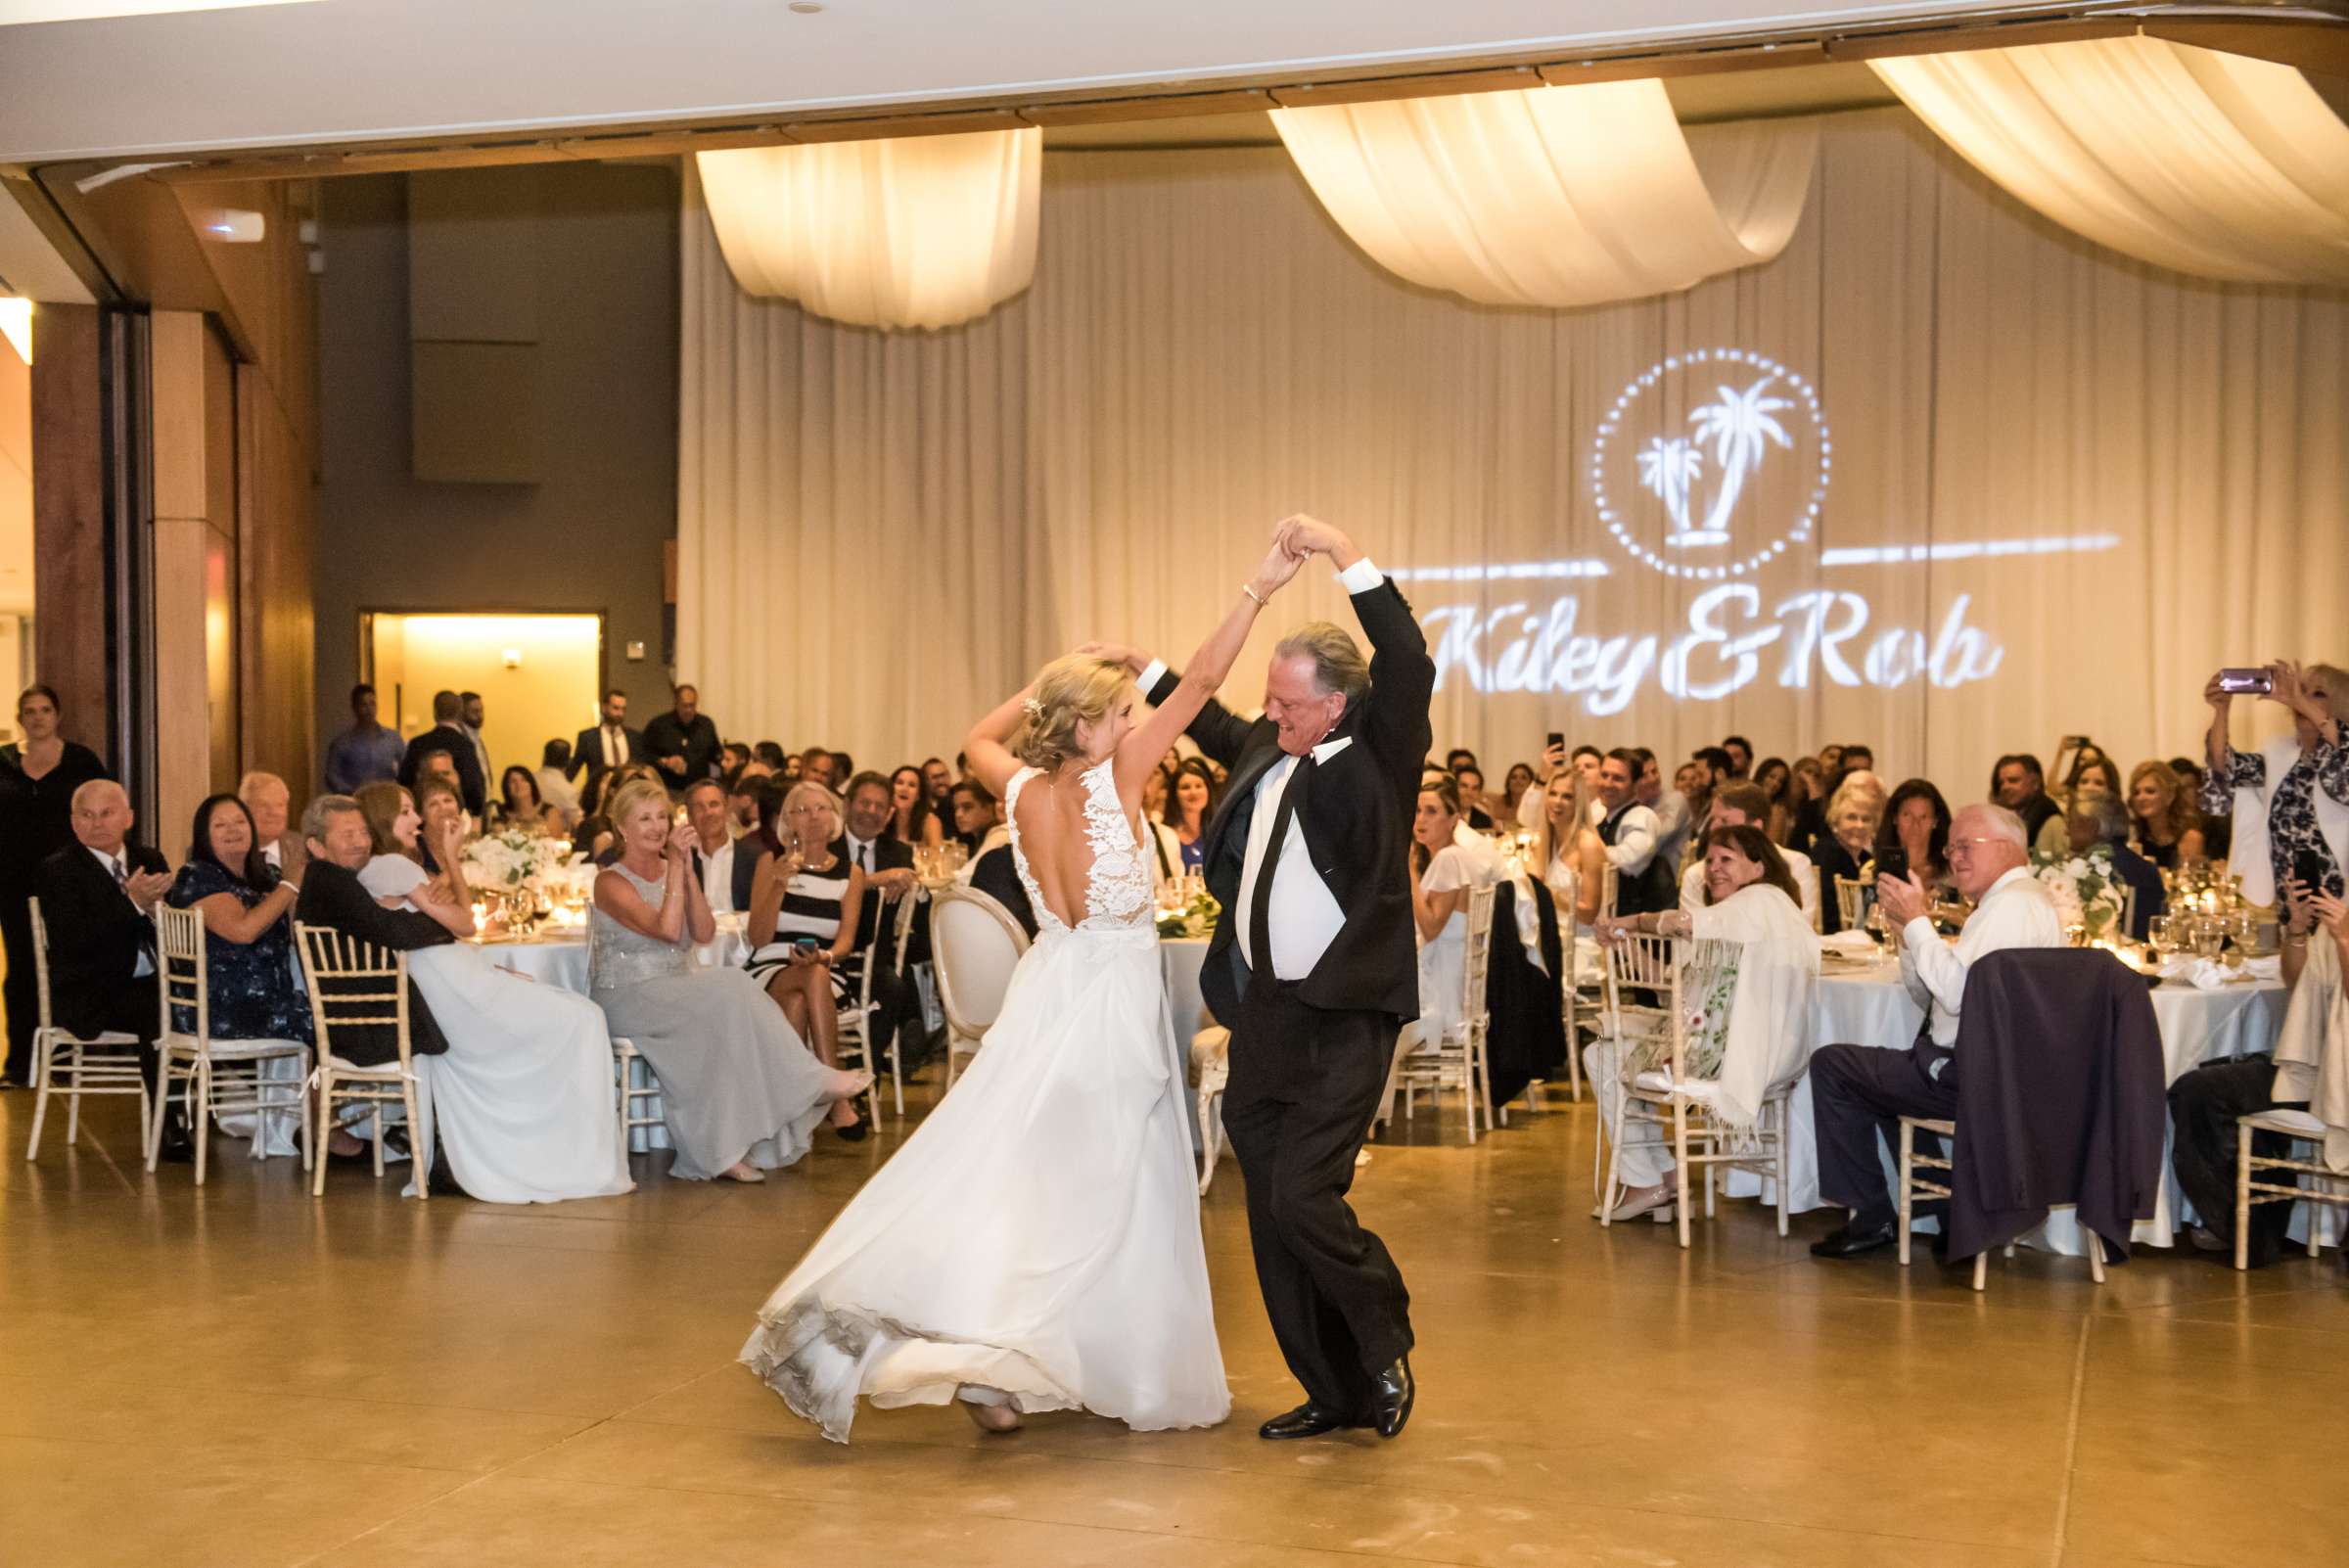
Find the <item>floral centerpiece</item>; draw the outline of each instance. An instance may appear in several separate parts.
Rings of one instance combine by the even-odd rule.
[[[556,906],[578,902],[595,869],[568,841],[516,831],[486,833],[468,841],[463,850],[462,869],[467,884],[480,893],[494,896],[506,908],[509,926],[525,926]]]
[[[1187,905],[1174,909],[1161,909],[1157,923],[1158,934],[1163,938],[1193,938],[1211,934],[1219,921],[1221,906],[1216,899],[1202,889],[1192,899]]]
[[[2066,930],[2078,930],[2089,944],[2118,933],[2125,905],[2125,887],[2113,876],[2109,847],[2098,844],[2084,853],[2052,854],[2035,851],[2031,856],[2034,877],[2048,890]]]

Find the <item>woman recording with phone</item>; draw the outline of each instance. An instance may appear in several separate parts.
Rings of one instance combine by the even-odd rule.
[[[2302,666],[2281,660],[2257,669],[2222,669],[2205,687],[2214,715],[2207,742],[2209,768],[2203,781],[2202,809],[2213,815],[2225,812],[2234,797],[2234,834],[2233,866],[2252,903],[2281,904],[2296,881],[2312,895],[2344,896],[2343,863],[2349,856],[2349,746],[2343,746],[2343,719],[2349,717],[2349,673],[2329,665]],[[2233,699],[2241,694],[2277,702],[2293,715],[2294,732],[2247,755],[2234,751],[2229,734]]]

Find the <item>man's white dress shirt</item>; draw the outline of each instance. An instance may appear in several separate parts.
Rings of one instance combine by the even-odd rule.
[[[1819,927],[1819,879],[1816,864],[1801,852],[1780,846],[1779,851],[1800,893],[1799,907],[1816,931]],[[1690,913],[1706,906],[1704,882],[1705,864],[1701,859],[1692,863],[1683,871],[1681,881],[1681,908]]]
[[[725,845],[714,853],[699,845],[702,859],[704,890],[709,906],[714,913],[743,912],[733,908],[733,865],[738,850],[737,842],[729,837]]]
[[[623,725],[609,724],[601,727],[603,761],[605,767],[615,769],[625,764],[628,761],[626,743]]]
[[[1912,999],[1930,1008],[1930,1032],[1933,1042],[1947,1047],[1956,1044],[1964,989],[1971,964],[1985,953],[2009,948],[2055,947],[2065,945],[2062,924],[2050,897],[2027,867],[2016,867],[2002,875],[1983,896],[1954,945],[1945,943],[1924,914],[1910,922],[1902,931],[1901,976]]]
[[[1274,975],[1279,980],[1298,981],[1309,976],[1344,925],[1344,913],[1312,861],[1299,817],[1292,816],[1268,896],[1269,943]],[[1281,797],[1295,769],[1297,758],[1284,755],[1259,779],[1236,907],[1226,912],[1235,920],[1235,936],[1242,958],[1253,966],[1252,916],[1258,875],[1268,851]],[[1336,575],[1349,596],[1376,588],[1385,577],[1367,556]],[[1353,744],[1349,736],[1324,741],[1311,749],[1317,768],[1330,764]],[[1146,695],[1167,671],[1164,662],[1154,660],[1138,680]]]
[[[878,869],[873,863],[873,840],[858,838],[853,830],[844,828],[841,832],[841,841],[849,846],[849,863],[860,871],[868,873]]]
[[[1606,859],[1625,877],[1636,877],[1645,871],[1658,851],[1661,829],[1655,809],[1634,803],[1627,807],[1617,829],[1616,842],[1605,847]]]

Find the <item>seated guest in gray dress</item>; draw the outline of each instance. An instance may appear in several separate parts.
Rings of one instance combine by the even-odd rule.
[[[714,939],[714,921],[691,866],[693,829],[671,824],[668,792],[655,780],[632,780],[614,793],[610,810],[622,847],[620,860],[597,877],[591,918],[591,994],[607,1015],[612,1036],[630,1040],[660,1080],[666,1123],[675,1148],[672,1176],[759,1182],[764,1170],[791,1165],[806,1153],[813,1130],[837,1104],[869,1088],[872,1075],[832,1070],[817,1061],[751,975],[739,969],[696,967],[690,949]]]

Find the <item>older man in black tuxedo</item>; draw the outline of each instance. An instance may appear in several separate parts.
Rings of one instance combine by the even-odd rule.
[[[1307,1403],[1263,1424],[1259,1435],[1278,1441],[1365,1425],[1390,1438],[1401,1432],[1413,1405],[1407,1289],[1382,1241],[1360,1225],[1346,1200],[1358,1154],[1389,1074],[1400,1024],[1418,1014],[1417,974],[1406,857],[1420,770],[1432,741],[1428,711],[1436,674],[1420,627],[1400,592],[1341,530],[1301,517],[1283,528],[1292,550],[1329,555],[1373,650],[1366,664],[1350,634],[1325,622],[1296,628],[1276,646],[1267,676],[1265,716],[1249,722],[1212,700],[1188,730],[1205,754],[1230,770],[1222,805],[1206,832],[1205,880],[1224,908],[1201,974],[1204,999],[1232,1033],[1223,1122],[1246,1177],[1252,1242],[1261,1289],[1283,1356],[1308,1394]],[[1155,660],[1137,671],[1153,701],[1168,698],[1177,677]],[[1137,665],[1140,655],[1109,648],[1104,655]]]
[[[69,802],[75,843],[54,853],[36,868],[33,889],[46,932],[52,1023],[86,1039],[111,1031],[134,1036],[142,1046],[142,1068],[152,1096],[159,1080],[160,987],[152,910],[171,886],[171,876],[161,853],[126,841],[135,819],[125,792],[110,779],[81,784]],[[177,1162],[193,1158],[186,1124],[174,1112],[164,1125],[161,1157]]]

